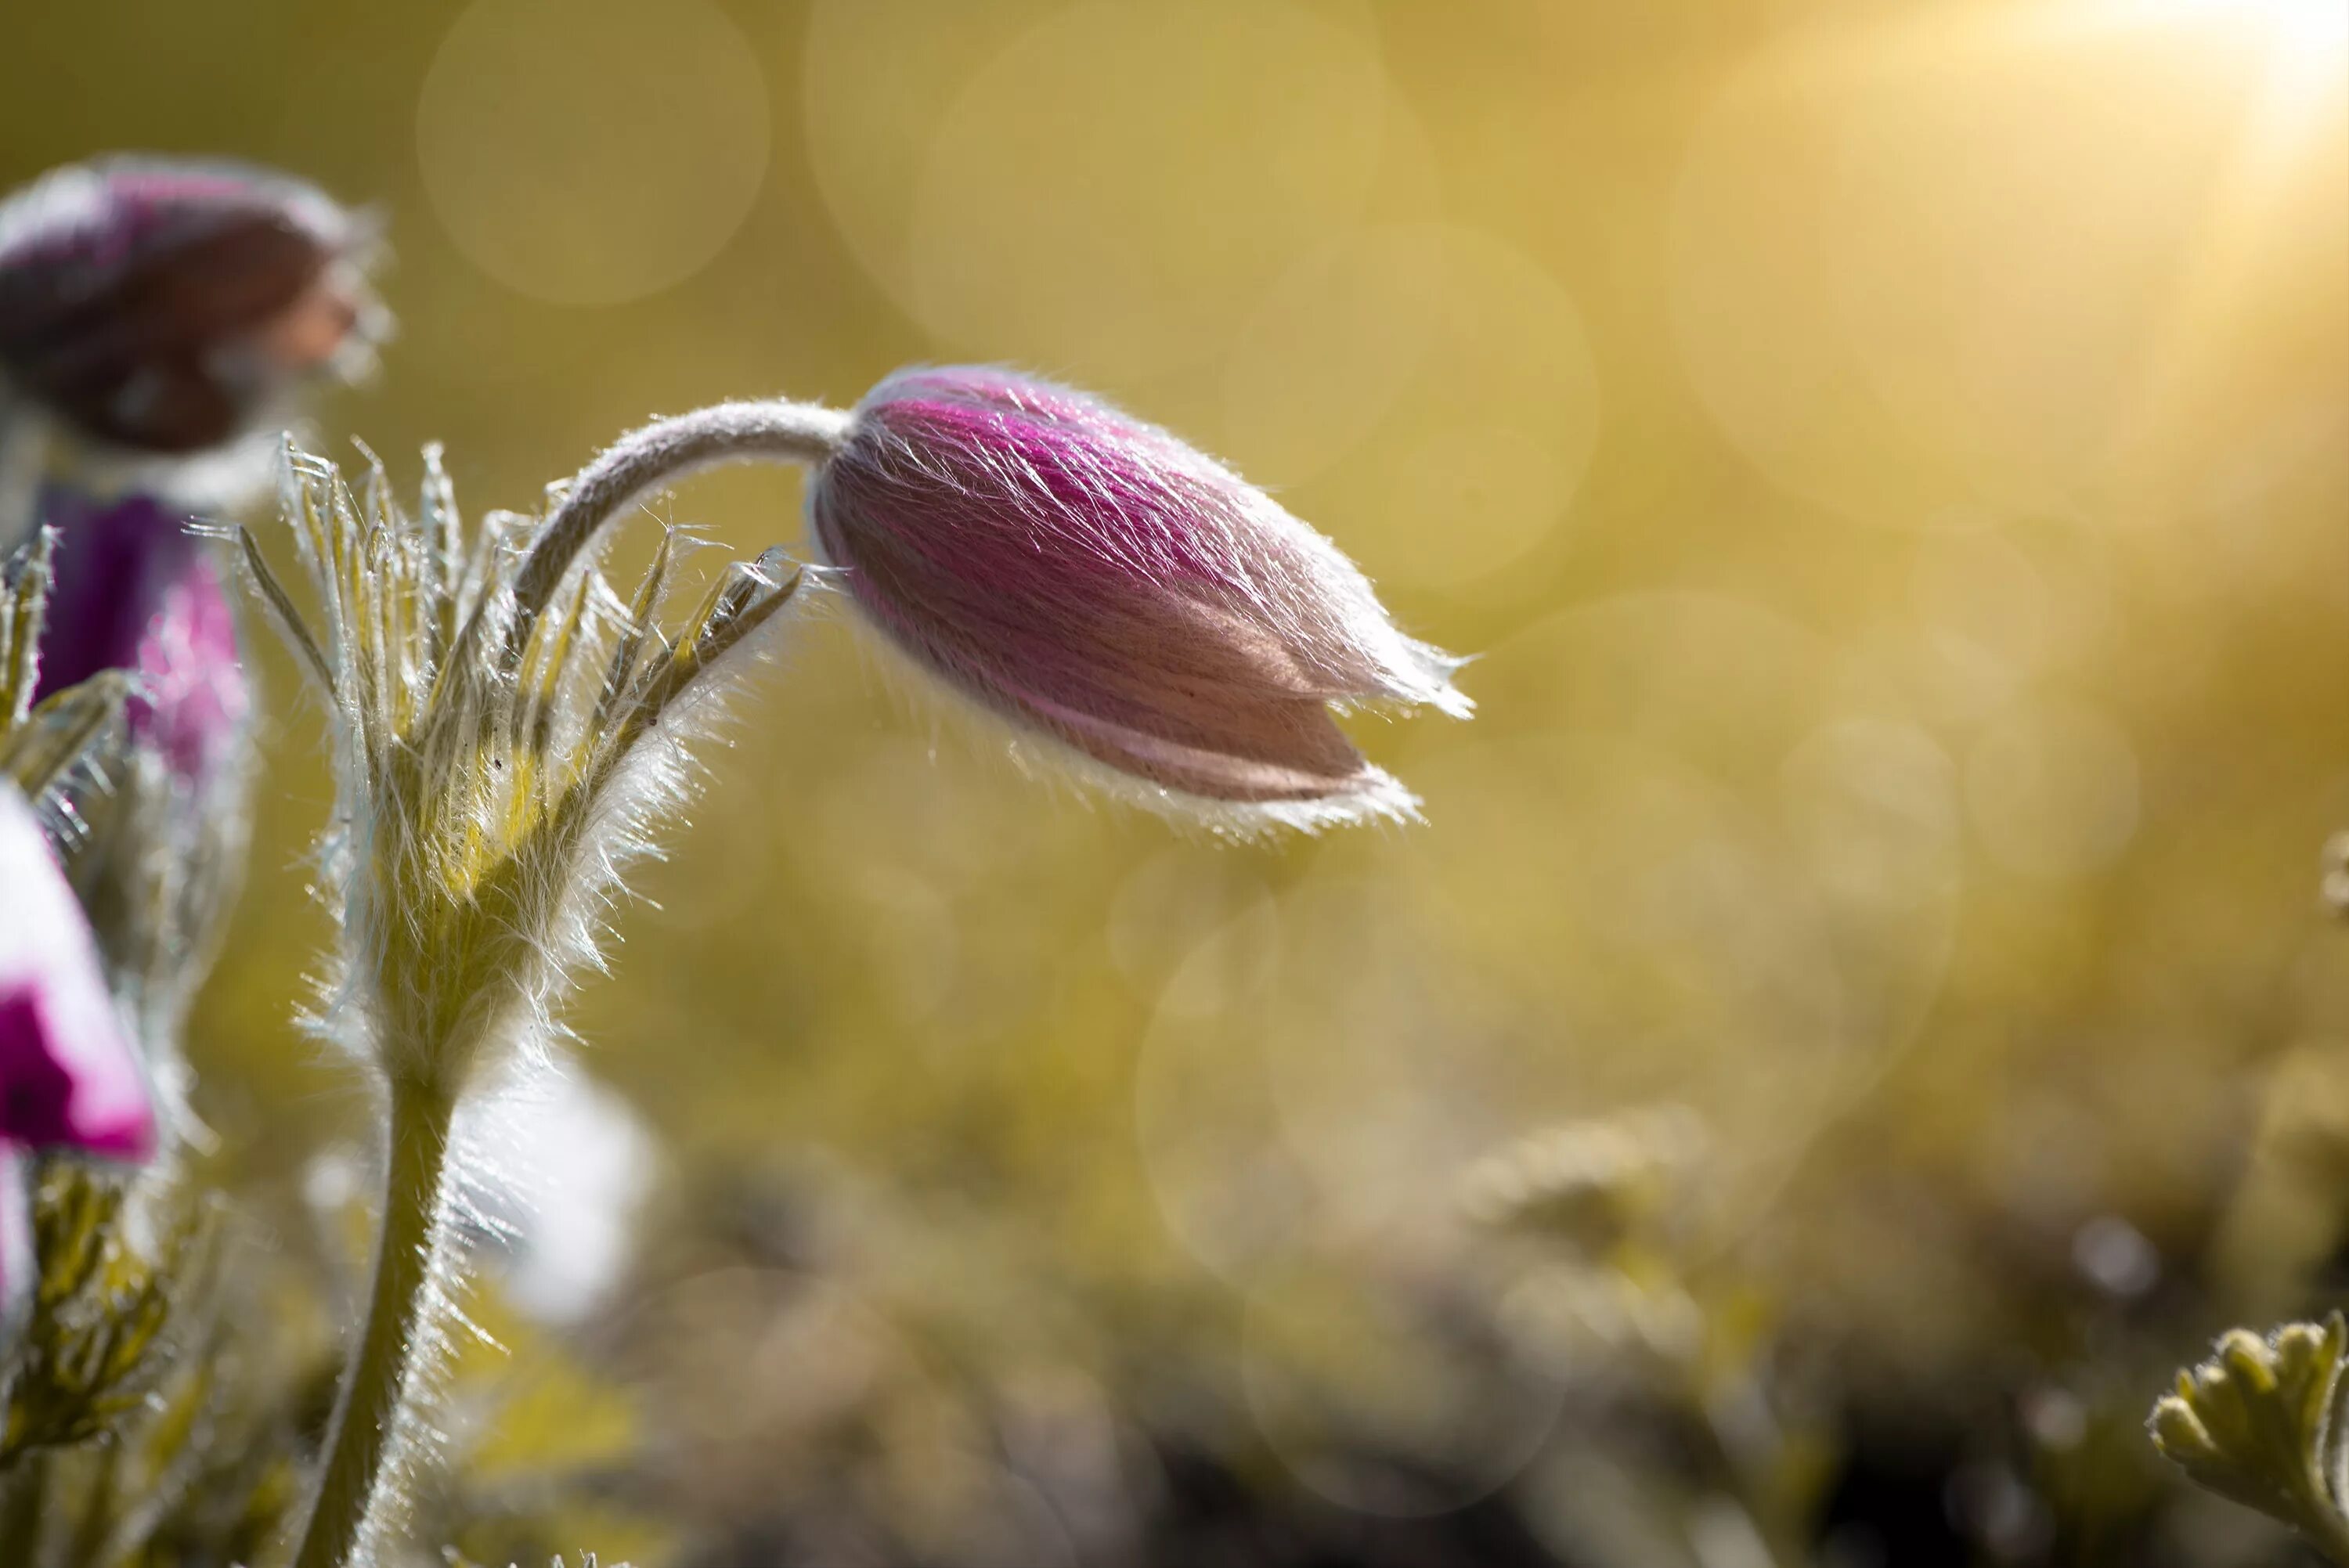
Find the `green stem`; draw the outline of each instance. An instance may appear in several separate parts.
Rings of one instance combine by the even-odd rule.
[[[2329,1498],[2321,1496],[2306,1501],[2300,1524],[2301,1530],[2324,1554],[2332,1563],[2349,1568],[2349,1520]]]
[[[1709,1462],[1723,1493],[1744,1514],[1773,1568],[1803,1563],[1806,1558],[1795,1532],[1787,1526],[1784,1503],[1767,1470],[1767,1460],[1733,1433],[1717,1404],[1702,1387],[1692,1386],[1685,1395]]]
[[[107,1540],[109,1522],[116,1511],[119,1448],[117,1444],[99,1445],[91,1460],[92,1471],[84,1495],[80,1524],[67,1544],[65,1561],[71,1564],[102,1565],[111,1560],[101,1553]]]
[[[45,1494],[51,1456],[47,1449],[19,1451],[9,1469],[0,1472],[0,1545],[17,1554],[7,1561],[33,1561],[41,1538]]]
[[[439,1295],[432,1275],[445,1240],[445,1199],[455,1098],[443,1089],[396,1084],[391,1094],[387,1185],[381,1234],[364,1326],[339,1398],[327,1440],[326,1458],[316,1501],[294,1561],[294,1568],[347,1568],[378,1498],[412,1385],[440,1326],[432,1321]]]

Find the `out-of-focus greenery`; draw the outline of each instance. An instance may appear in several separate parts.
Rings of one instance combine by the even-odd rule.
[[[643,875],[613,974],[582,999],[583,1067],[649,1120],[660,1178],[624,1279],[550,1329],[490,1291],[450,1416],[469,1462],[446,1500],[447,1538],[483,1563],[594,1545],[610,1561],[878,1563],[2197,1563],[2283,1561],[2281,1536],[2174,1483],[2139,1428],[2151,1395],[2226,1325],[2313,1314],[2337,1300],[2349,1180],[2349,942],[2318,915],[2318,847],[2349,819],[2349,80],[2337,0],[2042,0],[2042,4],[1516,0],[481,0],[481,5],[92,2],[14,8],[0,26],[0,179],[116,147],[228,153],[287,166],[383,211],[402,327],[378,385],[321,409],[322,435],[362,434],[412,484],[416,447],[439,438],[468,505],[520,505],[644,416],[749,393],[848,399],[902,362],[999,357],[1087,385],[1218,451],[1340,541],[1415,633],[1470,651],[1476,722],[1359,727],[1367,747],[1427,798],[1425,829],[1233,849],[1041,788],[883,677],[838,616],[817,618],[747,702],[672,860]],[[366,1108],[291,1026],[300,975],[325,936],[299,864],[328,792],[294,676],[257,638],[269,714],[254,875],[191,1041],[215,1179],[258,1237],[306,1235]],[[1547,1130],[1654,1129],[1701,1133],[1631,1205],[1534,1237],[1479,1220],[1472,1169]],[[792,484],[763,472],[698,482],[667,510],[742,548],[791,531]],[[539,1185],[585,1184],[616,1131],[544,1160]]]

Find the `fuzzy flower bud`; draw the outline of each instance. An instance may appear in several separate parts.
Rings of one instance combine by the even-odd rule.
[[[1584,1258],[1605,1258],[1644,1234],[1664,1217],[1705,1145],[1702,1121],[1684,1106],[1666,1105],[1644,1108],[1618,1117],[1576,1122],[1528,1137],[1477,1162],[1464,1177],[1461,1193],[1467,1215],[1485,1225],[1548,1238]]]
[[[135,452],[181,455],[212,449],[274,419],[295,384],[315,373],[363,360],[380,315],[360,276],[357,253],[369,240],[364,224],[317,189],[282,174],[224,163],[123,157],[57,170],[0,201],[0,382],[81,436]]]
[[[814,542],[865,617],[922,669],[1148,805],[1229,827],[1411,816],[1417,804],[1394,779],[1365,760],[1331,718],[1332,706],[1422,703],[1465,717],[1473,704],[1450,683],[1459,661],[1398,631],[1356,566],[1263,491],[1171,435],[1079,393],[996,368],[910,370],[887,378],[861,403],[841,447],[818,470],[809,498]]]

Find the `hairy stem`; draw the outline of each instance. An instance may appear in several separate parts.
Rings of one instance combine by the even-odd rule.
[[[523,634],[550,600],[569,565],[605,527],[634,502],[697,471],[744,462],[784,460],[817,464],[839,449],[853,416],[821,405],[770,400],[724,403],[649,424],[616,441],[577,475],[540,535],[517,580],[517,632]]]
[[[391,1092],[387,1185],[380,1239],[364,1326],[336,1408],[317,1499],[294,1561],[295,1568],[346,1568],[355,1562],[366,1529],[387,1498],[386,1471],[399,1437],[405,1405],[440,1331],[437,1317],[444,1296],[434,1272],[446,1241],[446,1205],[454,1096],[443,1088],[395,1084]]]

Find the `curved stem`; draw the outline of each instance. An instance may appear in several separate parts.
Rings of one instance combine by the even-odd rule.
[[[651,423],[622,438],[580,471],[543,530],[518,577],[516,629],[523,634],[545,606],[572,562],[598,532],[633,502],[698,471],[742,462],[788,460],[819,464],[840,448],[854,416],[816,404],[770,400],[724,403]]]
[[[381,1234],[365,1323],[332,1419],[319,1492],[294,1562],[295,1568],[347,1568],[377,1506],[412,1384],[440,1336],[437,1319],[442,1294],[434,1274],[446,1242],[445,1200],[455,1099],[444,1089],[396,1083],[391,1095],[387,1184]]]

